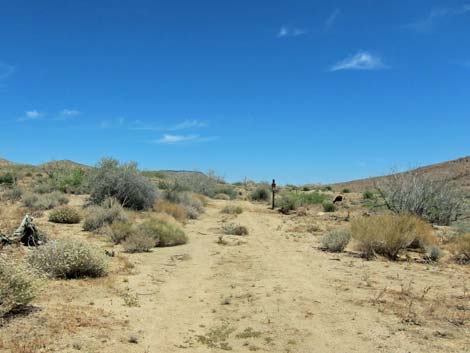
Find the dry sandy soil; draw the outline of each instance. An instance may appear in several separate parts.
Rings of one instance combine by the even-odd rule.
[[[232,201],[211,201],[204,215],[199,220],[187,222],[185,228],[190,240],[186,245],[170,248],[160,248],[146,254],[123,254],[117,248],[118,255],[112,259],[112,273],[106,278],[89,280],[49,281],[28,312],[10,319],[0,330],[0,352],[71,352],[120,353],[223,352],[230,350],[237,352],[382,352],[386,353],[451,352],[470,352],[470,269],[449,263],[431,265],[412,260],[393,263],[383,260],[365,261],[352,251],[339,254],[325,253],[318,248],[321,237],[327,230],[345,224],[345,211],[330,215],[319,214],[317,209],[310,209],[307,216],[283,216],[264,205],[240,201],[245,212],[237,216],[221,214],[221,209]],[[111,244],[97,241],[97,236],[81,231],[80,225],[52,225],[43,216],[38,224],[50,234],[84,237],[109,249]],[[223,222],[234,222],[248,227],[250,234],[244,237],[220,236]],[[82,199],[74,198],[72,202],[79,206]]]

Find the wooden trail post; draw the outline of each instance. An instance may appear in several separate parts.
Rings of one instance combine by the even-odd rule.
[[[275,200],[276,186],[277,188],[276,183],[274,178],[271,185],[272,189],[272,208],[274,211],[275,207]]]

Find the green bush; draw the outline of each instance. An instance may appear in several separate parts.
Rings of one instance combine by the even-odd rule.
[[[80,223],[81,219],[81,217],[78,211],[72,208],[68,207],[60,207],[60,208],[53,210],[49,215],[49,221],[54,223],[69,224],[73,224]]]
[[[154,238],[145,234],[139,233],[131,233],[122,243],[125,252],[132,253],[137,253],[148,252],[155,246],[155,242]]]
[[[255,190],[250,193],[250,199],[253,201],[262,201],[266,202],[270,200],[271,200],[271,196],[272,192],[270,187],[266,184],[262,184],[262,185],[257,186]]]
[[[327,195],[322,194],[317,192],[311,192],[309,193],[300,193],[296,194],[299,200],[299,206],[303,206],[316,204],[320,204],[322,203],[328,198]]]
[[[229,224],[225,224],[222,228],[224,234],[231,235],[243,236],[249,234],[247,227],[239,225],[233,224],[235,223],[231,223]]]
[[[110,225],[117,221],[123,221],[127,220],[123,207],[116,201],[112,201],[112,199],[108,199],[103,202],[101,206],[94,206],[89,208],[87,217],[84,219],[83,226],[84,231],[95,231],[106,225]]]
[[[371,191],[367,191],[363,192],[363,199],[366,200],[370,200],[374,199],[374,193]]]
[[[243,208],[240,206],[231,205],[223,208],[221,212],[225,214],[236,214],[238,215],[243,213]]]
[[[345,229],[335,229],[323,237],[322,242],[321,248],[326,251],[333,252],[340,252],[344,250],[349,243],[351,238],[351,234],[349,230]]]
[[[88,243],[75,240],[69,240],[51,241],[43,246],[37,248],[28,255],[27,259],[31,266],[54,278],[62,278],[99,277],[106,275],[107,271],[107,262],[103,251],[88,244]]]
[[[145,221],[137,226],[136,233],[147,236],[154,239],[154,246],[161,247],[175,246],[178,245],[185,244],[188,240],[187,236],[178,224],[163,220],[161,219],[153,218]]]
[[[0,255],[0,318],[13,311],[17,310],[31,302],[35,298],[38,282],[34,273],[26,266],[22,263],[16,263],[6,257],[7,256]]]
[[[15,176],[11,173],[7,172],[7,173],[0,174],[0,184],[6,184],[11,185],[15,183]]]
[[[90,176],[89,182],[91,193],[91,200],[96,204],[100,204],[107,198],[112,197],[118,200],[123,207],[139,210],[146,210],[151,208],[154,204],[157,198],[158,194],[154,184],[139,171],[135,163],[121,164],[117,160],[111,159],[102,159]]]
[[[342,193],[349,193],[352,191],[348,188],[344,188],[342,191]]]
[[[289,192],[284,192],[286,193],[281,194],[276,203],[282,213],[287,214],[291,211],[296,210],[300,205],[300,201],[297,195],[293,193]]]
[[[324,212],[335,212],[337,208],[336,209],[336,205],[331,202],[327,201],[329,202],[323,202],[323,206]]]
[[[23,189],[15,185],[7,190],[4,195],[4,196],[7,200],[16,201],[21,200],[21,199],[23,195]]]

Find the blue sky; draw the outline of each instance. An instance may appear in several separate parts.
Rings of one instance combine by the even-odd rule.
[[[386,173],[393,167],[406,168],[470,155],[470,2],[454,1],[223,1],[102,1],[0,0],[0,157],[20,162],[39,163],[53,159],[70,159],[93,165],[101,156],[111,156],[127,161],[135,159],[143,169],[181,169],[214,170],[232,181],[246,177],[257,180],[277,179],[281,183],[334,182]]]

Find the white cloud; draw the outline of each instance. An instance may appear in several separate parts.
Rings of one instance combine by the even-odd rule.
[[[385,65],[384,65],[380,57],[376,56],[368,52],[362,51],[335,64],[330,68],[330,71],[349,70],[376,70],[389,68]]]
[[[307,33],[307,31],[303,29],[297,28],[292,28],[284,26],[282,26],[279,31],[277,35],[278,38],[295,37],[302,35]]]
[[[24,115],[18,119],[18,121],[37,120],[44,116],[45,114],[40,112],[36,110],[29,110],[31,111],[26,111]]]
[[[170,131],[187,130],[185,129],[199,128],[206,127],[208,123],[197,120],[186,120],[168,129]]]
[[[332,27],[336,21],[341,12],[339,9],[335,9],[328,17],[325,22],[325,28],[326,30]]]
[[[409,24],[405,24],[403,27],[413,30],[417,32],[430,32],[438,22],[447,18],[456,16],[460,16],[465,14],[470,13],[470,4],[466,4],[458,8],[436,8],[431,10],[427,15],[427,16]]]
[[[70,109],[63,109],[60,113],[61,116],[64,117],[70,118],[73,117],[80,115],[82,113],[78,110]]]
[[[163,138],[162,138],[156,141],[159,143],[166,144],[172,144],[184,142],[193,141],[197,140],[200,137],[197,135],[178,135],[164,134]]]
[[[6,79],[7,78],[16,72],[16,68],[14,66],[6,64],[7,63],[0,62],[0,80]]]

